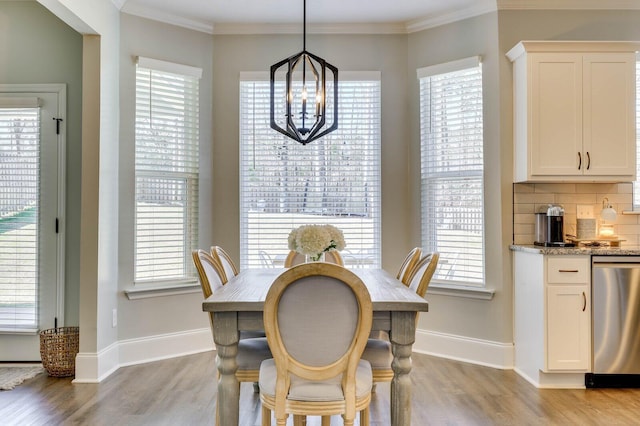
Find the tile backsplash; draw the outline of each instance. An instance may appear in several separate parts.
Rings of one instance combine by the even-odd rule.
[[[535,214],[540,208],[552,203],[562,205],[565,211],[564,226],[565,234],[576,235],[577,211],[577,205],[592,205],[594,213],[598,223],[600,222],[599,214],[603,206],[603,201],[606,197],[618,214],[614,226],[614,232],[619,238],[624,240],[621,246],[640,246],[640,215],[634,214],[622,214],[622,212],[632,210],[633,198],[633,187],[631,183],[516,183],[513,187],[513,216],[514,234],[513,238],[515,244],[532,244],[535,238]]]

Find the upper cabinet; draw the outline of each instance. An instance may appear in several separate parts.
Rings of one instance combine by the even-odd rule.
[[[562,42],[552,41],[530,42],[524,41],[519,43],[506,54],[513,63],[514,95],[514,182],[575,182],[634,181],[636,176],[635,71],[635,52],[640,46],[638,42]]]

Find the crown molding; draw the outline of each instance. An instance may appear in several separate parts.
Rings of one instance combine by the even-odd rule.
[[[189,29],[210,34],[213,34],[213,24],[189,19],[151,9],[144,7],[139,7],[125,1],[125,3],[120,12],[156,21]]]
[[[503,10],[511,9],[509,10],[555,9],[560,10],[564,9],[571,10],[640,10],[640,2],[637,0],[609,0],[605,1],[601,0],[496,0],[498,9]]]
[[[413,33],[499,10],[640,10],[640,0],[481,0],[476,0],[468,7],[421,18],[402,23],[330,24],[308,24],[308,33],[323,34],[402,34]],[[219,35],[295,34],[302,34],[301,24],[275,24],[257,23],[253,24],[233,23],[221,23],[217,24],[185,18],[133,4],[127,0],[110,0],[121,12],[205,33]]]
[[[111,3],[119,10],[121,10],[124,5],[128,0],[111,0]]]
[[[462,9],[450,11],[445,13],[430,17],[409,21],[406,25],[406,32],[411,33],[428,29],[484,14],[496,11],[497,9],[495,0],[479,0],[474,2],[471,6]]]
[[[307,34],[406,34],[406,26],[401,23],[385,23],[383,24],[307,24]],[[220,35],[247,35],[270,34],[302,34],[302,26],[299,22],[298,24],[215,24],[213,30],[213,34]]]

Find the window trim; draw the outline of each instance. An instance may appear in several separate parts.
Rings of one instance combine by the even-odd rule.
[[[483,151],[482,170],[463,170],[450,173],[450,177],[462,179],[470,177],[477,177],[481,178],[482,198],[482,219],[483,223],[482,230],[482,277],[481,282],[457,281],[434,278],[431,285],[433,289],[432,294],[438,294],[468,297],[490,300],[493,296],[494,291],[487,288],[486,265],[486,237],[484,224],[486,220],[485,203],[486,199],[485,192],[485,170],[484,147],[484,133],[482,137]],[[430,66],[417,69],[416,73],[420,86],[423,79],[438,75],[480,67],[481,77],[482,79],[482,65],[481,56],[474,56]],[[421,197],[424,196],[426,177],[422,170],[424,168],[422,151],[428,142],[423,141],[423,112],[421,109],[419,118],[420,126],[420,142],[421,152],[420,179]],[[425,210],[433,209],[434,206],[425,206],[425,200],[421,198],[421,238],[423,246],[426,245],[424,223]],[[437,174],[436,179],[447,179],[447,172]],[[422,86],[419,90],[420,106],[424,102],[422,98]],[[482,80],[480,86],[482,91]]]
[[[194,102],[186,103],[185,116],[189,116],[195,122],[188,128],[194,132],[193,138],[184,137],[181,141],[192,140],[189,144],[199,152],[200,138],[200,80],[203,72],[201,68],[140,56],[136,57],[135,80],[134,137],[134,189],[133,212],[133,287],[125,291],[130,299],[138,297],[128,295],[141,292],[153,295],[175,294],[180,289],[184,289],[197,284],[197,274],[191,261],[191,250],[197,248],[198,238],[199,217],[198,212],[200,177],[199,154],[195,153],[194,172],[187,170],[176,171],[168,170],[151,170],[145,166],[140,167],[136,162],[138,138],[138,83],[138,72],[140,68],[154,72],[177,75],[196,83],[186,83],[185,87],[195,84],[195,88],[187,93],[195,96]],[[184,273],[180,276],[148,278],[137,277],[138,263],[138,204],[137,200],[138,192],[138,181],[140,177],[175,180],[184,180],[184,189],[185,205],[183,209],[184,225],[182,229],[184,258]],[[192,199],[194,192],[196,199]],[[195,231],[190,230],[195,226]],[[189,99],[186,95],[183,99]]]
[[[381,191],[382,185],[381,178],[382,172],[381,168],[382,152],[381,111],[382,111],[381,98],[381,71],[345,71],[340,73],[340,82],[351,81],[376,82],[378,95],[377,116],[377,126],[375,131],[377,138],[375,151],[375,167],[378,173],[376,179],[378,183],[378,190],[375,196],[378,204],[375,208],[377,212],[373,218],[374,238],[378,243],[375,264],[381,264],[381,260],[382,250],[381,246],[382,236],[382,198]],[[239,161],[240,179],[240,195],[239,200],[241,212],[244,209],[243,204],[243,192],[246,190],[242,187],[245,173],[243,153],[242,108],[242,100],[241,98],[239,104],[240,114],[239,126],[241,127],[239,135],[240,153]],[[254,82],[264,82],[269,81],[269,73],[264,71],[252,72],[244,71],[240,73],[239,84]],[[243,223],[246,217],[241,214],[240,221],[240,235],[241,239],[245,238],[247,230]],[[247,243],[241,240],[241,257],[245,258],[242,253]],[[246,267],[243,262],[247,261],[241,259],[242,267]],[[325,137],[330,140],[333,135],[329,135]],[[286,242],[286,234],[282,239]],[[295,143],[292,140],[285,143]],[[239,90],[242,97],[241,86]],[[347,251],[349,248],[347,240]]]

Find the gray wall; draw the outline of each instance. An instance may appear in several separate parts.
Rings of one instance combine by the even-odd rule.
[[[419,109],[417,68],[474,55],[483,56],[485,133],[485,200],[487,286],[496,290],[495,297],[489,301],[429,294],[431,312],[421,316],[420,329],[509,344],[512,340],[512,295],[511,258],[508,248],[512,235],[512,158],[511,65],[503,54],[522,39],[593,40],[640,40],[640,11],[501,11],[407,35],[308,35],[308,48],[343,70],[379,70],[382,76],[382,115],[383,267],[394,272],[408,249],[420,244],[419,175]],[[238,80],[240,71],[266,71],[271,64],[301,49],[300,35],[213,36],[121,14],[120,84],[119,199],[118,281],[119,341],[134,338],[209,327],[202,311],[200,293],[129,301],[122,293],[133,284],[133,158],[134,56],[139,55],[202,67],[204,71],[201,87],[201,147],[202,185],[200,246],[216,243],[228,249],[236,261],[239,257],[238,146]],[[0,2],[0,40],[11,42],[0,42],[0,83],[64,83],[68,84],[67,215],[67,323],[77,323],[79,292],[80,145],[82,37],[35,2]]]
[[[384,267],[394,271],[400,264],[410,244],[408,175],[406,169],[408,153],[406,64],[407,46],[405,35],[307,35],[307,50],[322,57],[342,71],[381,71],[382,121],[381,125],[382,165],[382,259]],[[213,232],[216,244],[225,247],[235,259],[239,259],[239,76],[241,71],[268,71],[270,66],[282,59],[302,50],[302,35],[276,35],[242,36],[219,35],[214,37],[213,104],[214,178]]]
[[[79,325],[79,268],[80,204],[82,75],[82,36],[72,29],[43,7],[35,2],[14,2],[0,1],[0,84],[24,84],[65,83],[67,87],[67,114],[66,123],[67,135],[66,160],[67,164],[66,179],[66,236],[65,264],[66,272],[65,299],[65,325]]]
[[[408,68],[407,83],[409,87],[410,121],[410,173],[407,184],[411,185],[413,202],[409,207],[412,211],[412,229],[416,244],[420,244],[420,160],[419,85],[416,72],[419,68],[473,56],[482,56],[483,91],[485,182],[485,278],[487,287],[496,291],[492,301],[461,297],[429,294],[430,312],[420,317],[420,328],[450,334],[503,343],[512,343],[512,289],[508,245],[511,239],[511,215],[509,206],[511,202],[511,171],[503,154],[510,151],[509,142],[501,139],[499,134],[500,112],[498,65],[500,59],[497,47],[497,13],[491,13],[408,35]]]
[[[202,296],[200,291],[190,294],[156,297],[130,301],[123,292],[133,286],[134,210],[134,173],[135,87],[135,62],[137,55],[202,68],[203,75],[200,81],[200,189],[200,247],[209,247],[212,242],[211,231],[214,220],[211,216],[212,202],[211,194],[212,180],[212,111],[212,65],[213,41],[210,35],[160,23],[126,14],[121,14],[120,101],[120,215],[118,312],[118,340],[129,339],[208,327],[208,318],[201,308]]]

